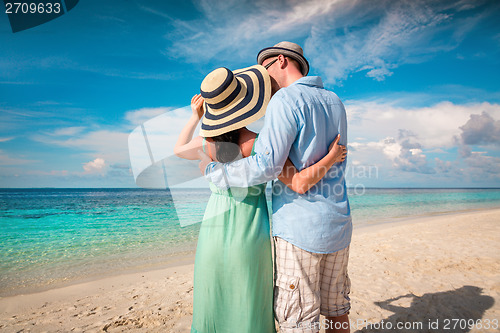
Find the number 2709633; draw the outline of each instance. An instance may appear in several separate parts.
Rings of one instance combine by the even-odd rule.
[[[10,14],[36,14],[34,13],[41,14],[59,14],[61,11],[61,3],[35,3],[17,2],[11,3],[7,2],[5,5],[5,13]]]

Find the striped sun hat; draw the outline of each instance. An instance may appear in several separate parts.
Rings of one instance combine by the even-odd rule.
[[[207,137],[217,136],[247,126],[260,118],[264,115],[267,106],[271,97],[271,84],[270,77],[266,69],[260,65],[256,65],[250,67],[233,71],[223,67],[216,69],[207,75],[203,81],[200,88],[201,94],[205,101],[204,106],[204,115],[201,126],[200,136]]]
[[[265,59],[282,54],[295,60],[299,63],[301,67],[301,71],[304,76],[307,76],[309,69],[309,64],[303,54],[303,50],[298,44],[286,41],[284,41],[277,44],[272,47],[265,48],[260,51],[257,57],[257,63],[262,64]]]

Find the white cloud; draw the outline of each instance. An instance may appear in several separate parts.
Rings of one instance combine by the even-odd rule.
[[[160,107],[156,108],[143,108],[126,112],[124,118],[125,121],[118,127],[85,131],[85,127],[73,127],[61,128],[49,133],[44,132],[32,135],[30,139],[49,145],[72,148],[76,150],[79,154],[85,157],[94,157],[98,156],[104,159],[111,165],[118,165],[129,164],[128,137],[133,128],[159,115],[165,114],[168,120],[162,130],[165,134],[159,143],[172,151],[180,131],[184,126],[191,113],[189,107],[176,109],[169,107]]]
[[[0,138],[0,142],[6,142],[14,139],[14,137],[2,137],[4,138]]]
[[[500,104],[480,103],[459,105],[448,102],[442,102],[429,107],[411,108],[396,106],[395,102],[390,102],[382,100],[374,101],[364,101],[346,101],[346,108],[348,115],[350,136],[363,138],[367,141],[378,141],[387,137],[398,137],[400,129],[412,131],[424,147],[428,149],[441,148],[449,148],[456,145],[455,137],[461,134],[460,127],[466,124],[472,114],[479,114],[484,111],[496,119],[500,119]]]
[[[473,9],[482,3],[470,0],[457,2],[447,1],[438,2],[423,0],[401,1],[377,0],[327,0],[305,1],[298,0],[264,1],[203,1],[198,2],[203,18],[191,21],[171,20],[176,30],[165,37],[173,44],[165,51],[170,57],[182,58],[190,62],[204,62],[215,59],[227,64],[232,61],[254,61],[257,51],[282,40],[306,39],[304,46],[306,56],[314,68],[318,69],[329,83],[335,83],[358,71],[367,71],[366,75],[380,81],[391,75],[398,66],[405,63],[423,62],[439,53],[453,50],[481,20],[481,15],[455,16],[455,12]]]
[[[234,61],[236,58],[251,59],[255,61],[257,51],[263,47],[272,45],[283,39],[289,40],[306,36],[312,25],[320,17],[329,15],[337,17],[353,6],[358,1],[336,0],[300,1],[296,0],[270,2],[265,0],[249,1],[208,1],[204,0],[199,2],[199,9],[204,17],[198,20],[190,21],[174,20],[172,23],[177,30],[166,36],[174,44],[165,51],[170,57],[183,58],[190,62],[197,62],[215,59]]]
[[[101,158],[97,158],[92,161],[88,162],[83,165],[83,169],[84,169],[86,173],[101,173],[105,170],[104,169],[106,166],[105,160]]]
[[[496,123],[500,120],[500,105],[487,103],[459,105],[448,102],[442,102],[429,107],[419,108],[406,108],[395,106],[395,102],[371,101],[350,101],[346,104],[349,126],[349,136],[356,138],[349,143],[349,158],[359,165],[374,165],[394,179],[407,179],[407,172],[426,175],[439,174],[448,177],[455,177],[458,183],[475,180],[499,178],[491,171],[500,169],[500,159],[489,155],[493,148],[487,144],[497,137]],[[461,140],[464,133],[476,143],[483,143],[489,148],[486,153],[475,152],[473,147],[467,145]],[[429,154],[439,154],[439,157],[453,160],[442,160],[436,157],[430,158]],[[464,173],[469,174],[468,179],[461,178]]]
[[[349,125],[349,159],[355,167],[376,166],[381,172],[382,179],[391,179],[395,185],[399,181],[413,180],[412,175],[425,175],[425,177],[436,177],[441,173],[461,181],[462,174],[469,170],[473,177],[479,178],[483,172],[490,179],[497,177],[490,171],[499,166],[497,158],[475,152],[476,148],[461,144],[459,139],[464,129],[472,128],[477,132],[478,126],[464,126],[474,119],[481,116],[480,129],[484,124],[485,114],[495,121],[500,120],[500,104],[480,103],[460,105],[449,102],[442,102],[426,107],[413,108],[400,106],[405,104],[404,98],[396,101],[371,100],[346,101]],[[76,177],[120,177],[125,180],[131,177],[128,168],[129,164],[128,137],[132,128],[146,122],[145,127],[148,134],[153,127],[160,134],[147,136],[153,151],[160,151],[167,156],[171,153],[179,134],[191,114],[189,107],[173,110],[167,107],[137,109],[127,112],[120,127],[87,131],[83,128],[75,127],[61,128],[54,132],[60,136],[41,134],[32,136],[36,141],[58,146],[73,148],[90,162],[82,163],[84,172],[72,171],[52,175],[56,176],[72,175]],[[160,115],[162,119],[161,126],[155,126],[153,118]],[[12,163],[0,154],[0,163]],[[382,185],[375,180],[374,185]],[[481,163],[488,163],[489,167]]]
[[[301,26],[307,25],[312,23],[320,17],[327,15],[332,15],[339,16],[341,11],[346,11],[354,7],[360,1],[332,0],[320,0],[310,1],[297,0],[288,2],[285,9],[281,5],[273,11],[266,11],[266,6],[261,7],[263,10],[269,13],[268,15],[275,18],[268,30],[271,33],[281,33],[296,29]]]
[[[90,162],[82,163],[84,172],[73,171],[69,174],[75,176],[93,176],[120,177],[124,179],[133,178],[130,172],[130,162],[128,142],[129,135],[134,128],[144,123],[149,134],[148,138],[151,149],[155,152],[160,152],[166,156],[173,155],[173,148],[181,131],[191,114],[189,107],[175,109],[168,107],[160,107],[156,108],[144,108],[126,112],[122,123],[118,127],[93,130],[87,130],[82,127],[75,127],[61,128],[51,133],[43,133],[32,135],[30,139],[49,145],[71,148],[77,153],[72,155],[84,158],[93,158]],[[156,124],[154,118],[160,115],[162,119],[161,124]],[[156,133],[149,133],[152,127],[156,128]]]
[[[459,26],[464,27],[464,22],[455,22],[452,13],[454,8],[441,3],[430,3],[426,1],[398,1],[394,2],[376,1],[372,2],[362,1],[356,7],[357,12],[356,26],[348,22],[341,26],[335,23],[338,18],[329,16],[313,27],[305,45],[313,67],[320,68],[325,75],[326,82],[334,83],[344,80],[349,75],[355,72],[369,70],[366,75],[380,81],[391,75],[393,69],[404,63],[422,62],[440,52],[451,50],[458,46],[465,34],[473,28],[474,24],[468,24],[467,29],[463,28],[462,34],[454,34],[455,28]],[[381,12],[381,7],[386,12]]]
[[[388,67],[385,67],[381,68],[375,68],[366,73],[366,76],[371,77],[378,81],[383,81],[387,76],[391,76],[393,73],[386,68]]]
[[[418,143],[409,144],[408,140],[387,137],[377,142],[362,143],[354,142],[348,145],[355,150],[349,153],[350,157],[355,158],[357,165],[386,165],[387,169],[387,163],[380,161],[384,156],[390,163],[392,170],[430,174],[435,173],[434,169],[428,165],[428,161],[426,156],[423,152]],[[374,156],[372,152],[380,152]]]
[[[477,174],[485,175],[488,178],[498,178],[500,170],[500,158],[486,155],[485,152],[472,152],[470,156],[466,158],[466,162],[469,167]]]
[[[471,114],[469,119],[466,124],[460,127],[461,131],[461,138],[464,144],[472,145],[481,144],[496,144],[500,143],[500,120],[495,120],[491,115],[484,111],[480,114]]]

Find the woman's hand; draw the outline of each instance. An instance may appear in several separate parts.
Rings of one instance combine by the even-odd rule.
[[[346,158],[347,153],[347,149],[344,145],[339,145],[338,143],[340,139],[340,133],[331,144],[329,148],[329,153],[328,153],[335,163],[343,162]]]
[[[347,151],[346,147],[338,144],[340,139],[340,135],[338,135],[329,147],[329,152],[320,160],[314,164],[308,167],[303,169],[299,172],[292,163],[289,158],[285,163],[282,173],[277,178],[292,190],[300,194],[305,194],[308,190],[322,179],[332,167],[336,163],[345,161]]]
[[[204,113],[203,108],[204,99],[202,98],[200,94],[197,94],[193,96],[191,102],[191,108],[194,116],[195,115],[199,121],[202,117]]]

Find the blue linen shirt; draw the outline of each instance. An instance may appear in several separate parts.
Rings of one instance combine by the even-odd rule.
[[[229,187],[248,187],[273,180],[272,213],[272,234],[281,238],[307,251],[318,253],[331,253],[344,249],[351,243],[352,225],[344,175],[345,171],[346,161],[335,164],[319,182],[303,195],[294,192],[279,180],[275,180],[282,171],[285,162],[288,157],[297,169],[301,170],[317,162],[327,154],[330,144],[340,132],[340,144],[347,145],[347,125],[345,108],[336,94],[323,88],[321,77],[302,77],[289,86],[281,89],[273,96],[267,108],[265,122],[255,146],[255,155],[229,163],[210,162],[205,171],[205,177],[219,188],[225,189]]]

